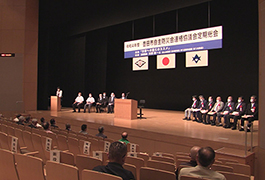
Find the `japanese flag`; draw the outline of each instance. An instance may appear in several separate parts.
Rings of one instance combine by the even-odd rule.
[[[176,61],[175,56],[175,54],[168,54],[164,55],[157,55],[157,69],[162,69],[175,68]]]
[[[133,58],[132,65],[132,67],[133,71],[146,70],[148,70],[148,57],[141,57],[137,58]]]
[[[205,51],[198,51],[186,52],[186,67],[197,67],[208,66],[208,50],[203,50]]]

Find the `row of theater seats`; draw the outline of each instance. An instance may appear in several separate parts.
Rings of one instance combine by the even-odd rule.
[[[67,164],[71,166],[79,168],[79,179],[82,179],[82,169],[91,169],[98,165],[103,165],[107,164],[107,159],[105,142],[111,143],[113,140],[109,139],[104,141],[88,135],[84,135],[72,132],[68,132],[57,130],[55,130],[57,134],[49,134],[41,130],[33,129],[29,129],[25,126],[18,125],[11,122],[1,120],[0,145],[2,149],[12,150],[10,144],[11,146],[12,137],[14,136],[18,138],[18,150],[16,154],[23,153],[27,156],[29,155],[41,158],[42,162],[46,165],[50,157],[50,152],[45,149],[47,138],[52,138],[52,149],[57,149],[61,150],[60,155],[61,166]],[[134,152],[128,152],[128,156],[126,159],[126,163],[123,167],[133,172],[133,173],[138,180],[143,180],[146,174],[157,174],[153,177],[162,177],[158,174],[163,174],[163,177],[167,176],[171,179],[175,178],[175,174],[174,174],[176,167],[182,168],[181,163],[184,162],[188,162],[190,158],[187,153],[176,153],[176,156],[168,153],[156,153],[150,157],[148,154],[139,152],[139,146],[135,145],[136,147]],[[230,176],[234,176],[238,173],[245,174],[240,176],[250,177],[250,167],[247,165],[239,164],[237,161],[224,159],[218,159],[212,167],[215,170],[230,173]],[[88,141],[91,143],[89,153],[84,155],[83,151],[84,143]],[[93,155],[92,151],[100,151],[102,154],[101,159],[90,157]],[[132,149],[128,143],[128,150],[131,151]],[[83,165],[79,165],[81,161]]]

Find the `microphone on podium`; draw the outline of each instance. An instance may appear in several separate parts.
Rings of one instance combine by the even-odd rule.
[[[127,98],[130,93],[131,92],[127,92],[126,95],[126,100]]]

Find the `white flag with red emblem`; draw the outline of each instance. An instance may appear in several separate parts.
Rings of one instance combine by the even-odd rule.
[[[173,68],[177,67],[175,65],[176,63],[175,54],[167,54],[165,55],[157,55],[157,69],[164,69]]]
[[[208,50],[203,50],[205,51],[198,51],[186,52],[186,67],[197,67],[208,66]]]
[[[132,65],[133,69],[132,67],[133,71],[145,70],[148,70],[148,57],[146,56],[147,57],[143,57],[133,58]]]

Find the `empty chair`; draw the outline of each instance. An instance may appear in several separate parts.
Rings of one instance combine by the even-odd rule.
[[[173,154],[169,153],[161,152],[162,156],[165,157],[169,157],[174,159],[175,158]]]
[[[83,170],[82,173],[82,180],[104,180],[102,179],[107,180],[122,180],[122,178],[118,176],[110,175],[112,174],[103,173],[91,170]]]
[[[190,176],[186,175],[184,175],[180,177],[180,180],[208,180],[208,179],[197,177]]]
[[[176,152],[176,155],[180,155],[189,156],[190,154],[189,153],[181,152]]]
[[[69,152],[63,151],[61,151],[60,154],[60,162],[66,164],[75,166],[75,161],[74,154]]]
[[[142,158],[134,157],[126,157],[125,162],[126,163],[131,164],[135,166],[136,166],[136,173],[137,177],[135,178],[140,179],[140,168],[143,167],[144,167],[144,160]]]
[[[44,167],[42,159],[35,157],[19,154],[14,154],[15,157],[16,167],[18,174],[20,180],[27,180],[31,179],[38,180],[45,180],[44,173]]]
[[[233,172],[236,173],[243,174],[249,176],[251,176],[251,169],[249,165],[248,165],[237,163],[226,162],[226,164],[224,165],[231,166],[233,168]]]
[[[150,157],[149,158],[149,154],[145,153],[138,152],[137,155],[138,158],[140,158],[144,159],[145,165],[146,167],[147,165],[147,161],[148,161]]]
[[[31,128],[31,132],[42,136],[43,134],[40,132],[42,131],[37,128]],[[30,128],[30,127],[29,126],[29,128]]]
[[[87,153],[84,153],[84,146],[86,142],[87,141],[89,140],[84,141],[86,140],[79,140],[79,146],[81,154],[92,155],[91,146],[92,146],[91,143],[88,149],[87,148]]]
[[[215,159],[214,164],[218,164],[225,165],[221,162],[223,161],[216,160]]]
[[[6,150],[10,150],[10,146],[8,142],[8,137],[6,133],[2,132],[0,132],[0,146],[1,148]]]
[[[1,158],[0,165],[0,175],[1,179],[6,180],[18,180],[17,170],[16,170],[14,158],[13,152],[6,150],[0,149],[0,160]]]
[[[15,136],[15,134],[14,127],[8,126],[7,127],[7,131],[8,133],[6,134],[10,135]]]
[[[152,156],[151,157],[152,160],[161,161],[168,162],[174,164],[175,164],[175,162],[174,158],[167,157],[155,156],[154,155]]]
[[[8,126],[4,124],[2,124],[1,129],[2,132],[8,134]]]
[[[32,152],[35,151],[32,141],[31,133],[27,131],[23,131],[23,138],[25,145],[26,146],[28,151]]]
[[[91,157],[84,155],[77,155],[76,158],[76,166],[79,170],[79,177],[81,180],[82,176],[82,170],[86,169],[88,170],[92,170],[94,167],[102,165],[102,161],[99,159],[92,157]]]
[[[50,161],[47,161],[46,166],[46,180],[67,180],[65,179],[78,180],[79,178],[78,173],[78,169],[76,167],[66,164],[59,163]]]
[[[99,149],[99,144],[98,139],[92,138],[88,138],[87,142],[88,140],[91,144],[91,151],[98,151]]]
[[[159,169],[171,172],[175,172],[175,165],[171,163],[160,161],[152,160],[148,160],[147,163],[147,167],[158,169]]]
[[[26,125],[24,126],[24,130],[31,132],[32,132],[32,129],[34,129]]]
[[[125,163],[123,166],[124,169],[131,171],[135,178],[136,180],[137,176],[136,167],[135,165]]]
[[[52,142],[53,146],[52,144],[53,148],[51,149],[55,149],[58,148],[57,135],[53,133],[46,133],[45,131],[41,130],[40,131],[42,132],[42,136],[44,136],[48,137],[52,139]]]
[[[232,172],[233,172],[233,168],[231,166],[227,166],[218,164],[213,164],[211,167],[212,170],[217,171]]]
[[[44,163],[46,163],[46,159],[47,161],[43,146],[42,141],[42,139],[40,135],[33,133],[32,132],[31,136],[33,144],[34,150],[39,152],[36,156],[42,159]]]
[[[176,163],[176,167],[179,167],[181,165],[179,164],[186,163],[190,162],[190,160],[184,159],[183,159],[178,159]]]
[[[179,159],[185,159],[190,160],[192,158],[190,156],[180,155],[176,155],[176,161]]]
[[[127,146],[127,151],[130,152],[140,152],[140,149],[138,144],[128,143]],[[136,145],[136,147],[133,147],[133,145]]]
[[[219,171],[219,173],[223,174],[226,178],[226,180],[250,180],[250,176],[244,175],[245,174],[240,174],[236,173],[228,172]]]
[[[172,172],[170,172],[162,170],[146,167],[142,167],[140,170],[140,179],[143,180],[164,180],[162,179],[167,180],[175,180],[176,178],[175,174]]]
[[[64,151],[64,150],[68,150],[69,149],[67,141],[67,137],[62,135],[57,135],[57,141],[58,145],[57,143],[57,149]]]
[[[81,152],[79,146],[79,142],[77,138],[69,137],[68,138],[68,142],[69,152],[73,153],[74,155],[81,154]]]
[[[16,128],[14,129],[15,133],[15,138],[16,136],[19,140],[20,145],[21,147],[25,147],[24,139],[23,138],[23,131],[20,129]]]
[[[227,162],[239,163],[238,160],[233,159],[219,158],[216,160],[222,161],[223,165],[224,164]]]

